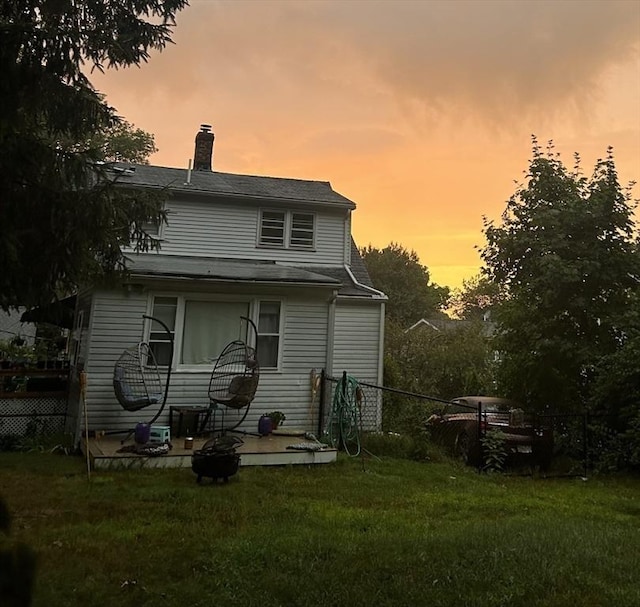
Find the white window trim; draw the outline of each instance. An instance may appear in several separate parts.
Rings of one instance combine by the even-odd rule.
[[[255,319],[256,327],[259,327],[259,320],[260,302],[278,302],[280,305],[280,309],[278,331],[278,350],[277,363],[276,367],[261,367],[261,371],[270,372],[281,372],[282,366],[283,349],[284,335],[285,303],[284,299],[275,297],[255,299]],[[258,330],[258,340],[260,336],[260,332]]]
[[[296,210],[266,207],[260,209],[257,228],[256,245],[259,248],[276,249],[281,250],[286,249],[290,249],[298,251],[307,251],[314,252],[316,249],[317,227],[317,213],[304,210]],[[284,236],[282,245],[265,243],[261,242],[261,237],[263,221],[263,212],[284,213]],[[312,242],[310,246],[296,245],[291,245],[291,240],[293,220],[293,214],[308,215],[312,217],[313,223],[313,227]]]
[[[148,232],[150,236],[157,240],[162,241],[164,240],[166,225],[167,227],[168,220],[166,221],[159,221],[157,231],[158,233]],[[166,205],[166,202],[163,202],[161,209],[161,211],[168,213]],[[145,229],[145,226],[150,225],[150,222],[142,225],[142,229]]]
[[[282,364],[284,340],[285,299],[280,297],[244,297],[240,295],[193,293],[181,293],[158,291],[149,295],[147,306],[147,312],[148,316],[153,316],[154,300],[159,297],[176,298],[176,316],[174,328],[174,346],[171,367],[172,371],[188,373],[211,373],[215,364],[215,360],[208,364],[194,365],[180,363],[184,327],[185,307],[186,301],[234,302],[247,302],[249,310],[249,317],[258,327],[259,315],[259,301],[278,301],[280,305],[278,356],[277,367],[271,367],[261,368],[261,373],[282,373]],[[255,347],[253,332],[249,327],[248,338],[248,346]],[[144,340],[148,342],[151,331],[150,321],[145,328]]]

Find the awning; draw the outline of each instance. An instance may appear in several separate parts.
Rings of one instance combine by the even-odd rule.
[[[25,311],[21,317],[21,322],[36,323],[46,323],[64,328],[71,329],[73,326],[77,295],[73,295],[47,305],[41,306]]]

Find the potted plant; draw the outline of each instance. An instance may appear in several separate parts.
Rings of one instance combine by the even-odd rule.
[[[286,416],[283,412],[279,411],[273,411],[267,414],[271,420],[272,424],[272,429],[274,430],[278,428],[280,424],[284,423]]]

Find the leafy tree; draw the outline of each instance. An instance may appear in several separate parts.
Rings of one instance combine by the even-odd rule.
[[[437,315],[446,302],[449,292],[448,288],[435,285],[431,283],[428,269],[420,263],[418,256],[414,251],[408,251],[398,243],[390,243],[387,247],[380,249],[369,246],[360,250],[374,285],[388,296],[387,313],[387,320],[398,324],[404,329],[422,318]]]
[[[498,284],[491,281],[485,276],[479,275],[463,281],[463,285],[461,289],[455,289],[451,295],[449,302],[449,307],[456,317],[463,320],[476,321],[483,321],[500,300],[500,288]]]
[[[482,329],[484,324],[477,322],[458,322],[440,331],[426,327],[419,327],[410,331],[401,330],[394,324],[386,333],[385,366],[385,385],[446,400],[459,396],[471,394],[490,394],[494,391],[493,378],[494,366],[491,342]]]
[[[145,222],[163,220],[159,196],[117,188],[117,177],[100,160],[113,157],[100,141],[99,134],[112,133],[111,141],[127,127],[89,82],[86,70],[132,66],[147,61],[152,50],[161,50],[169,43],[177,12],[187,5],[186,0],[140,0],[136,2],[49,0],[0,0],[0,108],[0,173],[0,267],[0,308],[46,304],[82,284],[118,273],[123,261],[122,247],[132,246],[142,251],[159,245],[142,229]]]
[[[590,179],[581,175],[579,156],[572,172],[568,170],[550,145],[545,154],[535,139],[526,182],[509,200],[499,226],[485,219],[486,245],[482,251],[486,275],[505,292],[507,298],[496,310],[495,318],[499,323],[498,347],[504,354],[497,378],[503,392],[541,410],[548,406],[556,410],[581,411],[592,396],[597,365],[605,358],[617,352],[625,340],[625,313],[638,291],[638,257],[635,250],[636,233],[630,193],[619,186],[612,150],[608,150],[606,158],[598,161]]]
[[[125,162],[139,164],[148,164],[149,157],[158,151],[153,135],[135,126],[124,120],[120,120],[95,133],[88,139],[82,142],[69,142],[69,146],[78,151],[95,151],[103,162]]]

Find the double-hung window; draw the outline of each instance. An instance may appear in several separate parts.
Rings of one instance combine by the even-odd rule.
[[[258,331],[258,359],[263,368],[277,369],[280,360],[281,336],[281,303],[277,301],[263,301],[251,299],[205,299],[196,294],[172,297],[156,296],[153,301],[152,316],[159,318],[171,329],[175,351],[173,361],[180,368],[187,370],[210,369],[224,348],[234,340],[240,340],[255,347],[253,332],[248,329],[248,323],[241,318],[255,318]],[[170,339],[158,322],[152,322],[149,337],[149,343],[160,366],[170,364]]]
[[[285,231],[286,213],[281,211],[275,211],[263,210],[261,216],[260,232],[259,241],[261,245],[279,247],[285,247]]]
[[[160,323],[152,320],[149,337],[149,344],[158,365],[167,366],[171,365],[171,339],[175,339],[175,326],[177,303],[176,297],[155,297],[152,316],[165,323],[171,335],[170,337]]]
[[[311,213],[263,209],[260,214],[260,221],[258,241],[260,246],[264,246],[280,248],[313,249],[315,241],[315,215]]]
[[[315,218],[314,214],[291,212],[291,220],[289,244],[291,248],[313,248],[314,242],[314,228]]]
[[[280,345],[281,309],[281,305],[279,301],[259,301],[258,334],[257,358],[261,368],[278,368]]]

